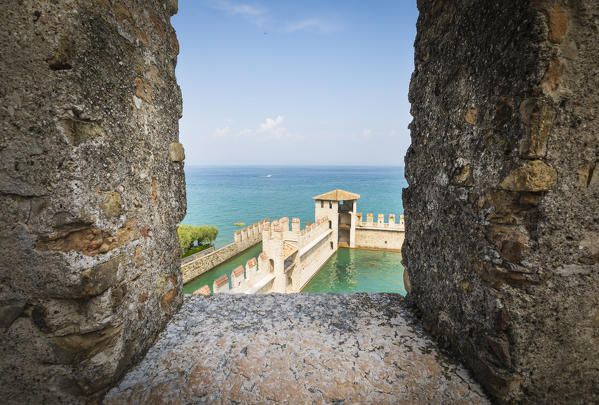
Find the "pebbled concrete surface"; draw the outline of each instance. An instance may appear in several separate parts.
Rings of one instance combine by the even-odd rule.
[[[488,400],[464,368],[441,353],[406,309],[404,299],[397,294],[313,295],[276,295],[254,296],[221,294],[210,297],[188,296],[182,308],[143,359],[104,399],[105,404],[180,403],[260,403],[271,402],[294,403],[368,403],[487,404]]]

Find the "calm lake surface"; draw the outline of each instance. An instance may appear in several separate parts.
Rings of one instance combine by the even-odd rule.
[[[329,292],[338,293],[373,292],[393,292],[407,295],[403,282],[403,267],[401,263],[401,253],[358,249],[340,248],[325,264],[306,286],[301,293],[325,293]]]

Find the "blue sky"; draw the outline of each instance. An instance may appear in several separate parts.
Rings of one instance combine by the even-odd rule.
[[[282,1],[180,0],[178,13],[171,21],[178,34],[180,50],[176,72],[183,95],[183,117],[180,121],[180,138],[186,150],[186,164],[194,165],[403,165],[403,157],[410,141],[407,127],[411,119],[407,94],[413,66],[413,46],[417,13],[416,0],[374,1],[353,0],[335,1]]]

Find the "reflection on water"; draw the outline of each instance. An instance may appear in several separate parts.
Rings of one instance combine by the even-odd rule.
[[[403,283],[403,267],[401,263],[401,253],[370,250],[340,248],[327,262],[302,291],[302,293],[324,293],[328,292],[343,293],[366,292],[393,292],[405,295],[406,293]]]
[[[369,292],[394,292],[406,295],[403,283],[403,267],[401,263],[401,253],[393,252],[340,248],[326,263],[302,291],[302,293],[325,293],[329,292],[340,293]],[[212,291],[213,280],[224,274],[229,275],[238,265],[244,265],[251,257],[257,257],[263,249],[261,243],[244,252],[240,255],[223,263],[212,270],[200,276],[184,286],[183,293],[189,294],[205,285],[209,286]]]

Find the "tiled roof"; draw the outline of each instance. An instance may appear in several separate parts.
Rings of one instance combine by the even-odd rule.
[[[360,198],[361,195],[338,189],[336,189],[312,198],[315,200],[339,201],[352,200],[356,200]]]

